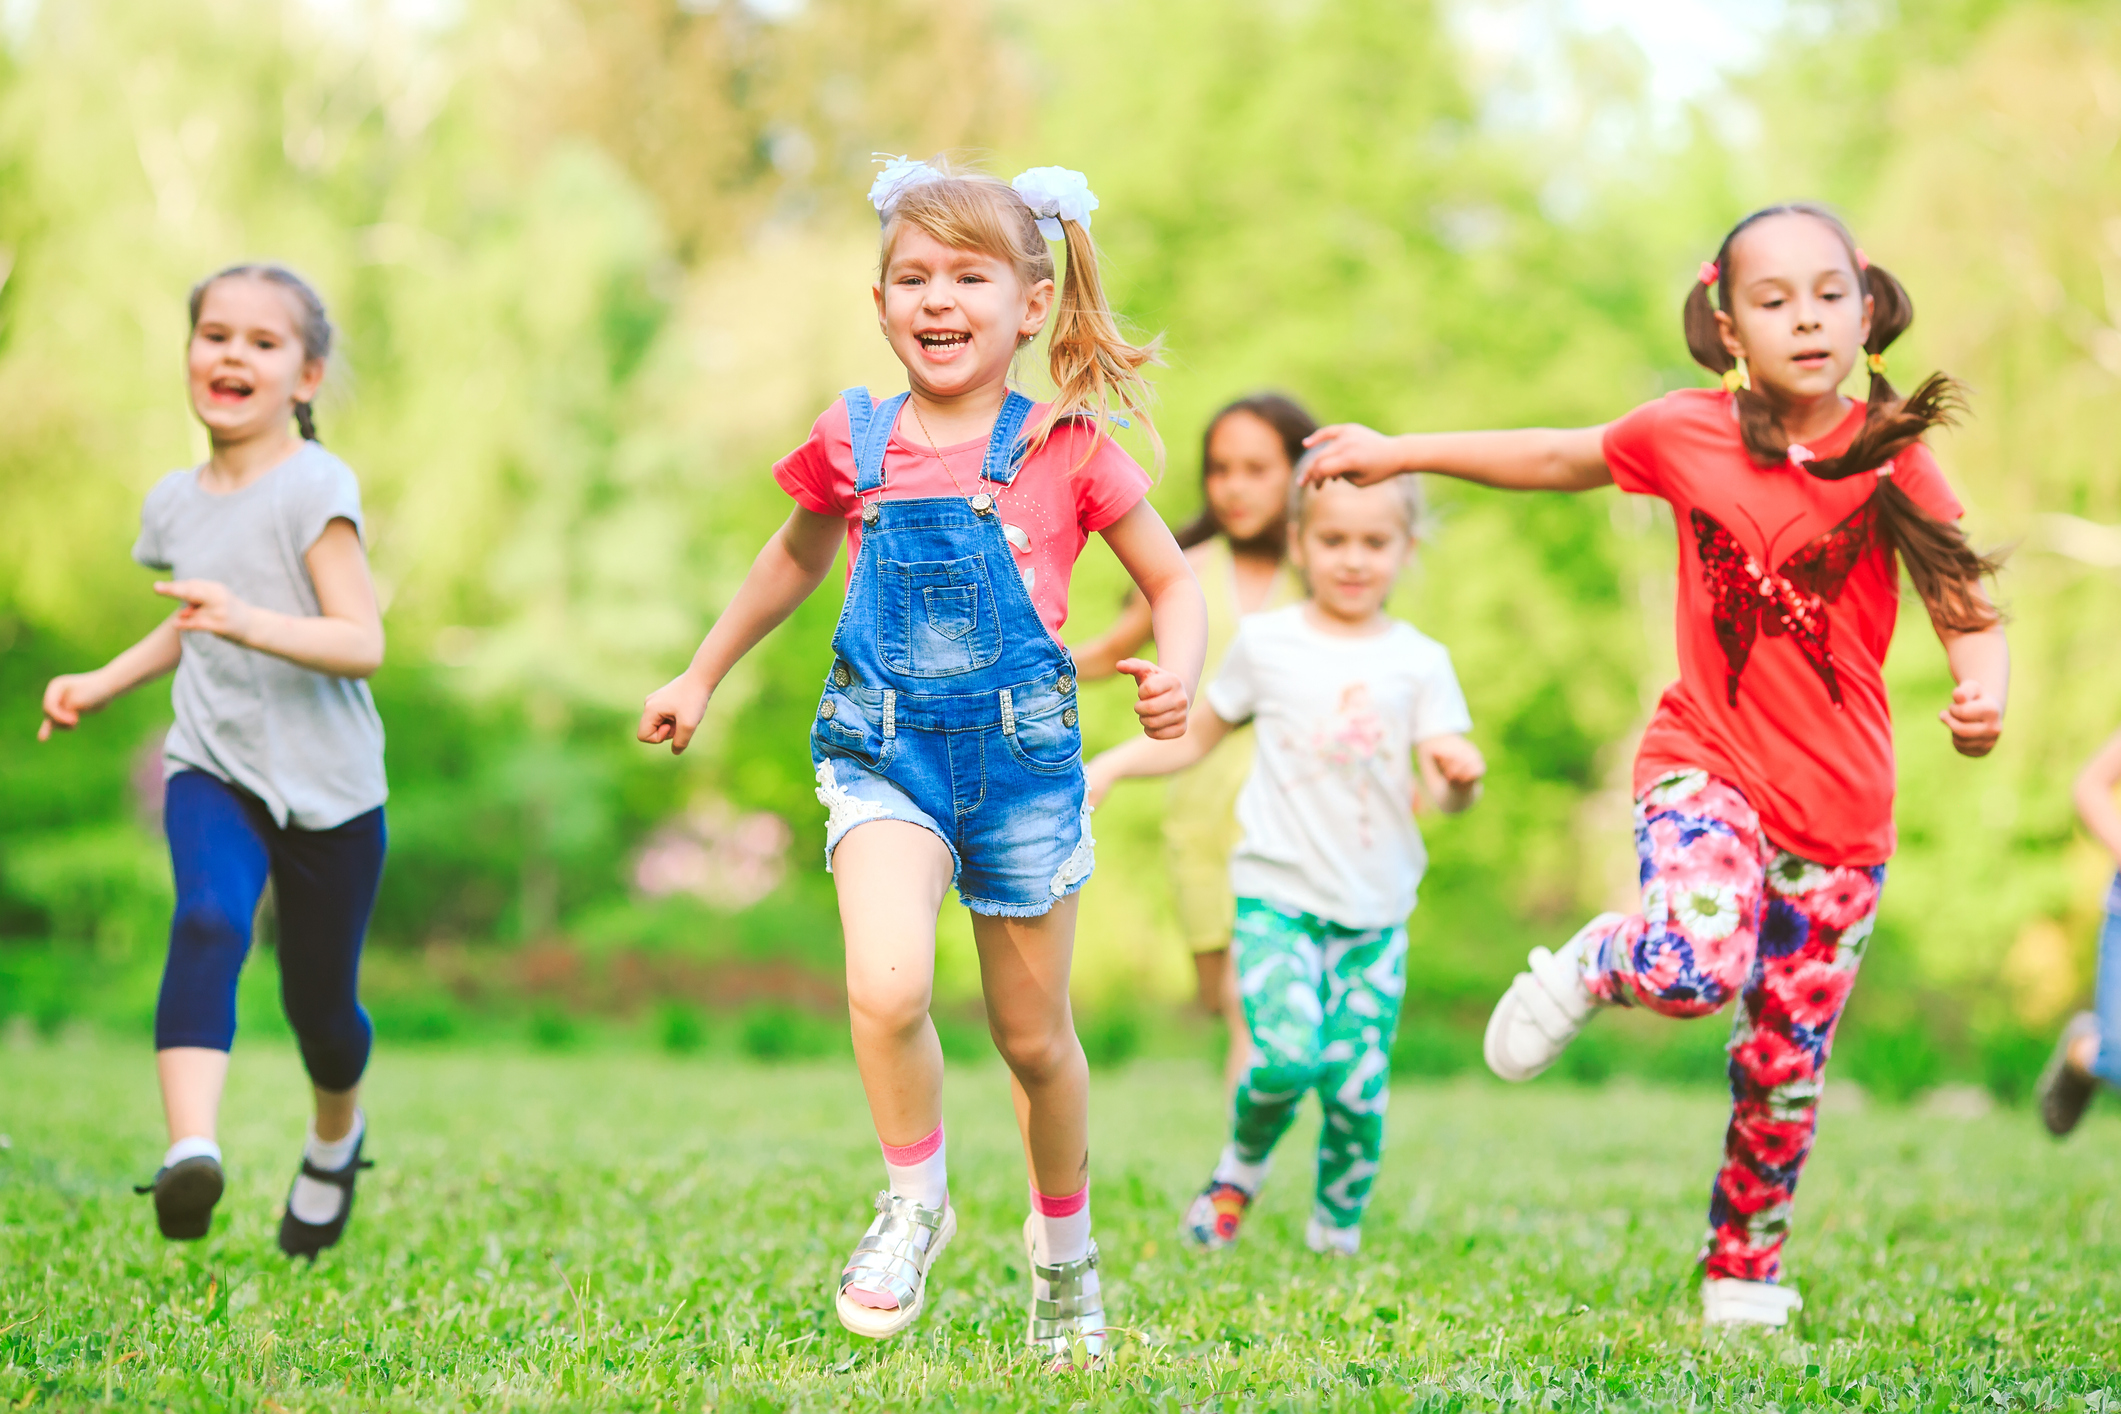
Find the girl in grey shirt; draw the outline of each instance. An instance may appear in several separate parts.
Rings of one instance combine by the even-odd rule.
[[[201,466],[168,474],[147,495],[134,559],[171,575],[153,589],[181,606],[138,643],[96,671],[54,678],[44,693],[41,741],[132,688],[174,670],[175,722],[165,742],[165,816],[178,899],[156,1018],[157,1061],[171,1144],[150,1186],[162,1234],[178,1240],[205,1236],[224,1183],[215,1129],[235,1026],[235,994],[256,907],[268,878],[275,887],[283,1000],[314,1088],[315,1114],[279,1235],[285,1252],[309,1256],[338,1240],[349,1214],[366,1123],[356,1101],[373,1031],[357,997],[360,953],[385,854],[383,732],[365,681],[380,665],[385,641],[363,546],[359,488],[350,470],[317,442],[310,404],[324,375],[333,329],[310,286],[282,267],[248,265],[217,272],[192,291],[188,373],[192,408],[209,433],[213,455]]]

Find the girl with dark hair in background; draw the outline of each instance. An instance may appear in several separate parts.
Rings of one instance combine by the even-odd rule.
[[[324,378],[333,332],[322,302],[307,283],[279,265],[239,265],[210,276],[191,292],[188,368],[192,405],[213,446],[205,464],[167,474],[147,495],[134,559],[174,576],[153,589],[183,606],[100,670],[54,678],[45,691],[40,741],[133,688],[173,670],[175,722],[165,741],[165,814],[178,900],[154,1028],[170,1146],[150,1186],[161,1234],[172,1239],[204,1238],[224,1183],[216,1128],[236,1022],[236,990],[266,881],[275,887],[282,998],[314,1088],[315,1115],[278,1235],[284,1252],[310,1257],[339,1240],[349,1216],[366,1128],[357,1093],[373,1033],[356,994],[361,950],[385,855],[383,729],[364,680],[382,664],[385,637],[363,547],[359,488],[351,469],[319,444],[310,406]]]
[[[1212,417],[1202,439],[1202,512],[1176,535],[1206,596],[1209,618],[1206,680],[1213,677],[1245,616],[1298,603],[1304,594],[1287,558],[1287,509],[1294,466],[1317,423],[1304,408],[1286,395],[1266,391],[1231,402]],[[1248,1064],[1249,1032],[1229,971],[1235,910],[1228,864],[1239,837],[1235,803],[1253,764],[1252,726],[1239,725],[1212,756],[1170,778],[1163,829],[1181,934],[1194,960],[1200,1007],[1225,1018],[1229,1035],[1224,1088],[1232,1089]],[[1151,636],[1149,605],[1131,594],[1118,621],[1102,635],[1075,650],[1079,677],[1086,682],[1114,676],[1119,661],[1140,650]]]
[[[1961,406],[1957,384],[1934,374],[1904,399],[1885,378],[1887,348],[1913,319],[1910,297],[1823,207],[1787,204],[1755,212],[1732,229],[1688,296],[1683,316],[1689,349],[1723,386],[1673,392],[1604,427],[1387,436],[1353,425],[1322,430],[1309,476],[1370,482],[1421,470],[1508,489],[1578,491],[1608,485],[1669,501],[1680,533],[1679,681],[1666,692],[1640,746],[1634,778],[1642,911],[1596,917],[1555,953],[1538,947],[1495,1009],[1485,1038],[1487,1064],[1505,1080],[1526,1081],[1550,1065],[1598,1007],[1641,1005],[1673,1017],[1703,1017],[1738,999],[1729,1049],[1733,1106],[1702,1254],[1706,1320],[1782,1326],[1799,1300],[1778,1282],[1796,1186],[1813,1141],[1824,1065],[1871,931],[1894,837],[1894,748],[1882,667],[1899,604],[1898,566],[1905,566],[1943,644],[1956,688],[1940,716],[1961,755],[1986,756],[2000,737],[2008,680],[2008,644],[1981,581],[1998,566],[1973,550],[1955,523],[1962,511],[1921,437]],[[1868,402],[1852,402],[1839,389],[1861,361],[1871,374]]]

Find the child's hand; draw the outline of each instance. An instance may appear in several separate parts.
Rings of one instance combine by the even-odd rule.
[[[2000,736],[2003,712],[2001,705],[1988,696],[1977,681],[1968,679],[1959,683],[1953,693],[1951,706],[1939,713],[1940,719],[1951,732],[1955,749],[1964,756],[1979,758],[1992,751]]]
[[[1304,442],[1309,451],[1302,460],[1303,484],[1315,486],[1339,477],[1359,486],[1373,485],[1405,470],[1392,446],[1393,439],[1361,424],[1335,424],[1314,432]]]
[[[54,729],[71,730],[77,726],[81,715],[98,710],[107,703],[112,695],[103,685],[98,673],[60,675],[49,682],[42,699],[42,719],[37,736],[39,741],[49,741]]]
[[[1116,664],[1117,671],[1134,677],[1137,682],[1138,700],[1134,706],[1146,735],[1155,739],[1175,739],[1184,736],[1190,705],[1183,684],[1176,675],[1147,660],[1131,657]]]
[[[223,584],[209,580],[188,579],[174,582],[158,582],[152,585],[155,593],[185,602],[173,617],[179,630],[208,632],[240,644],[245,643],[254,618],[254,609]]]
[[[1446,810],[1462,809],[1471,804],[1486,769],[1483,755],[1469,740],[1455,733],[1426,739],[1418,744],[1416,750],[1424,785],[1431,798]]]
[[[646,697],[637,735],[639,741],[649,744],[670,743],[673,756],[687,749],[709,704],[713,689],[701,684],[689,674],[683,674]]]

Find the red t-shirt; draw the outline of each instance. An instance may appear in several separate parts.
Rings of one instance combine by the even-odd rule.
[[[1111,526],[1139,502],[1151,484],[1148,474],[1107,436],[1086,463],[1078,467],[1095,424],[1083,417],[1060,422],[1007,487],[992,487],[1002,524],[1022,529],[1028,549],[1011,538],[1013,558],[1025,578],[1035,609],[1057,642],[1067,615],[1068,588],[1074,564],[1090,535]],[[774,466],[775,481],[800,505],[818,514],[842,516],[846,521],[849,573],[860,548],[862,526],[848,416],[844,402],[836,400],[816,421],[808,440]],[[948,468],[924,442],[908,441],[896,427],[885,451],[883,500],[972,495],[977,486],[987,444],[984,438],[940,448]],[[1046,404],[1035,405],[1026,422],[1027,429],[1043,419]]]
[[[1893,854],[1895,772],[1889,707],[1881,670],[1900,603],[1897,560],[1876,533],[1868,503],[1876,483],[1868,473],[1829,483],[1792,466],[1760,467],[1746,454],[1727,392],[1683,389],[1641,407],[1606,428],[1602,448],[1616,485],[1624,491],[1661,497],[1673,507],[1680,547],[1677,631],[1680,679],[1665,692],[1638,752],[1634,778],[1637,795],[1674,768],[1701,768],[1737,784],[1758,811],[1768,840],[1799,857],[1831,866],[1881,864]],[[1917,443],[1894,460],[1892,476],[1918,505],[1941,520],[1956,521],[1963,512],[1927,448]],[[1863,421],[1859,404],[1833,433],[1811,447],[1822,459],[1844,451]]]

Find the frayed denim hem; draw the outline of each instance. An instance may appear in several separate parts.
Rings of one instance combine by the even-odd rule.
[[[982,916],[1016,918],[1044,917],[1061,900],[1078,892],[1090,876],[1086,876],[1065,887],[1061,894],[1044,898],[1031,904],[1006,903],[969,897],[959,892],[960,901],[969,912]]]

